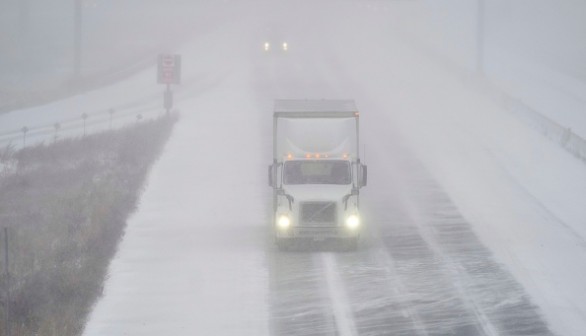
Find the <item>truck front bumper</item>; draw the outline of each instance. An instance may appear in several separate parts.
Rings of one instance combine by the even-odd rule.
[[[350,238],[359,237],[360,233],[360,230],[350,230],[344,227],[293,227],[286,230],[276,230],[276,238],[297,238],[320,239],[325,239]]]

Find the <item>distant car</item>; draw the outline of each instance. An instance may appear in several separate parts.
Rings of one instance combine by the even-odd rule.
[[[290,43],[286,36],[288,35],[283,27],[279,25],[274,24],[264,28],[262,32],[263,36],[263,40],[261,45],[262,49],[265,53],[282,53],[280,54],[287,53],[290,49]]]
[[[286,52],[289,50],[289,46],[288,42],[284,41],[280,42],[274,41],[265,41],[263,45],[263,50],[266,52]]]

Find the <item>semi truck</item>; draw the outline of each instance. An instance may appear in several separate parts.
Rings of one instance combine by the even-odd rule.
[[[360,189],[367,185],[367,166],[360,162],[359,121],[360,114],[353,100],[307,100],[281,99],[274,102],[273,123],[273,161],[268,170],[269,184],[273,190],[273,221],[272,225],[276,245],[282,250],[288,249],[303,241],[321,241],[332,240],[346,249],[353,250],[357,248],[362,229],[362,225],[359,207]]]

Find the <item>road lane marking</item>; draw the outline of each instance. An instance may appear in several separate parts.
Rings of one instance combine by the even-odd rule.
[[[324,266],[328,291],[335,320],[337,335],[342,336],[353,336],[358,335],[351,307],[340,276],[337,271],[337,266],[333,253],[326,253],[322,255],[322,261]]]

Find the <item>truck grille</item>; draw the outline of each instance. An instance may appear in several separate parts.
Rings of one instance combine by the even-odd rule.
[[[301,203],[300,210],[300,222],[301,226],[312,226],[316,227],[321,226],[328,226],[326,227],[336,226],[337,220],[337,211],[335,202],[308,202],[304,203]]]

